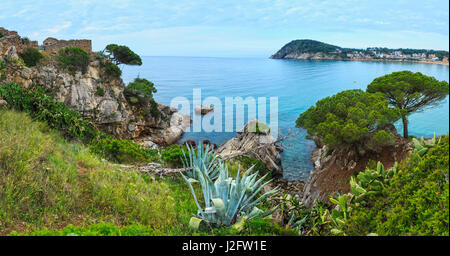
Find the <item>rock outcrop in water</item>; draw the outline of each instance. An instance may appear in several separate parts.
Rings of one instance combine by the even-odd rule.
[[[119,137],[129,139],[145,138],[149,141],[162,145],[172,144],[181,138],[186,127],[190,126],[190,118],[165,105],[157,104],[160,114],[158,118],[150,115],[142,115],[141,111],[129,103],[124,95],[125,84],[121,78],[115,78],[107,75],[104,69],[98,60],[91,60],[90,64],[85,73],[79,72],[71,73],[65,70],[60,69],[57,64],[49,60],[34,67],[26,67],[19,61],[9,61],[4,71],[3,82],[14,82],[26,88],[32,85],[40,85],[47,89],[57,102],[62,102],[71,109],[80,113],[83,117],[91,119],[101,130]],[[5,51],[0,44],[0,52]]]
[[[251,128],[261,123],[254,120],[246,124],[242,131],[240,131],[238,136],[226,142],[217,149],[217,153],[224,158],[240,155],[244,155],[261,160],[272,173],[275,176],[282,176],[281,154],[283,150],[281,146],[275,145],[276,139],[270,134],[269,130]],[[262,125],[258,126],[262,128]]]

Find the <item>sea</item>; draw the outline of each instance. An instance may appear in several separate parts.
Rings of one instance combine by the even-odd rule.
[[[143,57],[143,66],[124,66],[123,77],[125,83],[132,82],[136,77],[145,78],[153,82],[157,90],[153,97],[159,103],[168,105],[177,101],[176,97],[182,97],[190,101],[192,114],[194,106],[193,97],[195,89],[201,89],[201,98],[216,97],[225,106],[226,98],[236,99],[254,98],[257,103],[259,98],[266,98],[266,104],[257,105],[266,107],[266,121],[270,123],[270,111],[274,110],[276,104],[270,105],[270,97],[277,100],[276,114],[272,116],[279,129],[278,136],[288,137],[284,142],[285,149],[282,155],[284,178],[291,180],[306,180],[313,168],[310,158],[315,143],[306,138],[306,131],[295,127],[295,122],[299,115],[321,99],[344,90],[355,89],[365,90],[368,84],[376,78],[393,72],[406,70],[422,73],[440,80],[449,81],[449,66],[424,63],[351,61],[314,61],[259,58],[180,57]],[[449,133],[449,97],[437,105],[418,113],[413,113],[409,118],[409,129],[410,135],[430,137],[435,133],[439,135]],[[225,129],[226,117],[232,116],[231,120],[236,120],[236,107],[233,113],[225,112],[225,107],[222,107],[222,128],[214,131],[196,130],[192,127],[178,143],[182,143],[187,140],[201,141],[206,140],[219,145],[236,136],[242,126],[237,122]],[[253,108],[245,108],[244,119],[248,121],[249,113],[254,113]],[[396,125],[398,132],[402,134],[402,125],[399,121]],[[203,116],[211,122],[215,121],[210,115]]]

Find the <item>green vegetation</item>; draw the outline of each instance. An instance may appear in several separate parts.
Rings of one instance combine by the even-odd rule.
[[[440,143],[430,149],[426,154],[421,157],[412,157],[399,168],[398,174],[393,176],[389,185],[384,188],[381,194],[371,195],[353,210],[353,214],[346,226],[346,233],[363,235],[370,233],[376,233],[380,235],[449,235],[449,185],[448,181],[449,173],[449,140],[448,136],[443,136]]]
[[[386,170],[379,161],[375,169],[369,168],[350,179],[351,193],[343,195],[339,194],[329,200],[333,205],[329,206],[319,203],[313,208],[309,210],[299,203],[293,203],[288,206],[293,209],[289,224],[293,229],[298,231],[301,235],[376,235],[402,236],[407,235],[449,235],[449,185],[448,181],[449,173],[449,136],[443,136],[421,156],[412,154],[409,159],[399,165],[395,164],[393,168]]]
[[[170,145],[164,149],[161,153],[161,157],[163,161],[168,167],[175,168],[179,168],[183,167],[183,160],[182,162],[183,156],[183,152],[187,149],[185,145],[172,144],[174,145]]]
[[[29,45],[31,41],[30,40],[28,37],[25,37],[21,38],[21,43],[24,45]]]
[[[241,156],[236,157],[235,162],[236,162],[240,165],[242,169],[248,169],[254,166],[255,170],[260,172],[265,174],[268,172],[270,177],[271,175],[270,171],[266,168],[265,164],[260,160],[243,155]]]
[[[118,65],[122,64],[129,65],[142,65],[142,61],[139,55],[138,55],[126,46],[114,44],[110,44],[106,46],[105,51],[108,54],[106,55],[114,64]]]
[[[61,68],[66,69],[71,72],[73,73],[77,71],[81,71],[82,73],[86,73],[90,61],[89,56],[87,52],[80,48],[74,47],[67,47],[59,50],[58,62]]]
[[[408,71],[403,71],[399,72],[395,72],[391,74],[376,78],[367,88],[367,92],[373,93],[380,92],[384,94],[392,106],[399,109],[402,117],[404,138],[408,138],[408,123],[407,116],[414,112],[420,111],[426,108],[437,104],[444,99],[449,93],[449,84],[445,81],[439,81],[432,77],[424,75],[419,72],[415,73]]]
[[[111,62],[107,61],[103,61],[101,62],[104,69],[105,74],[111,77],[116,78],[120,78],[122,74],[122,72],[119,67],[115,64]]]
[[[29,114],[38,120],[46,122],[49,126],[62,132],[65,137],[81,139],[87,141],[91,140],[97,136],[97,131],[93,125],[87,120],[80,116],[80,114],[67,108],[64,103],[54,102],[51,96],[47,94],[42,86],[33,86],[29,89],[26,89],[14,83],[7,83],[0,86],[0,96],[8,102],[9,107]]]
[[[95,126],[87,119],[81,117],[79,113],[70,109],[62,103],[53,101],[52,97],[46,93],[44,89],[40,86],[33,86],[28,90],[14,83],[8,83],[0,86],[0,97],[4,99],[8,102],[8,106],[16,110],[25,112],[37,120],[45,122],[48,126],[61,132],[67,139],[78,139],[89,145],[92,152],[112,161],[120,163],[131,163],[136,162],[138,163],[149,162],[155,159],[155,152],[144,148],[136,143],[128,140],[118,139],[97,130]]]
[[[198,179],[198,173],[195,168],[199,168],[201,172],[205,174],[212,179],[215,179],[219,173],[219,162],[218,160],[219,156],[215,154],[211,147],[208,145],[204,145],[200,143],[197,149],[187,144],[186,147],[187,151],[183,150],[182,153],[182,163],[185,170],[185,175],[189,178]]]
[[[299,53],[297,54],[306,53],[314,53],[321,52],[326,53],[335,52],[341,49],[341,48],[336,46],[317,41],[308,39],[306,40],[294,40],[284,46],[278,51],[276,55],[282,58],[286,55],[292,53]]]
[[[66,142],[56,133],[48,128],[45,124],[33,121],[26,114],[2,110],[0,114],[0,230],[5,231],[14,229],[24,224],[30,229],[59,226],[65,223],[78,222],[89,223],[99,220],[111,222],[117,225],[123,224],[127,225],[136,222],[158,228],[165,226],[171,226],[177,222],[177,216],[173,209],[175,202],[167,184],[158,182],[148,182],[136,172],[125,172],[117,166],[101,161],[89,152],[86,147],[76,144],[70,144]]]
[[[36,66],[43,57],[44,57],[42,53],[38,50],[34,48],[26,48],[20,55],[26,65],[26,66],[31,67]]]
[[[313,40],[305,39],[301,40],[294,40],[283,46],[274,56],[276,58],[283,58],[289,54],[295,54],[299,55],[303,53],[324,53],[324,54],[337,56],[343,59],[349,59],[346,54],[351,53],[357,52],[367,56],[370,56],[375,59],[380,58],[373,53],[376,52],[386,54],[394,54],[394,52],[399,51],[405,54],[411,55],[414,54],[420,54],[424,53],[427,57],[431,54],[433,54],[440,60],[442,60],[444,56],[449,58],[449,52],[447,51],[434,50],[418,49],[405,49],[401,48],[397,49],[392,49],[380,47],[370,47],[365,49],[349,48],[344,48],[337,46]]]
[[[265,218],[273,213],[275,209],[264,211],[255,206],[265,199],[278,192],[277,188],[259,195],[261,191],[270,181],[263,183],[267,175],[257,180],[258,172],[253,172],[253,167],[242,173],[239,169],[234,180],[231,176],[230,178],[227,164],[219,160],[215,153],[210,153],[207,147],[205,151],[201,150],[196,154],[191,150],[188,151],[189,155],[189,162],[185,156],[185,170],[187,174],[195,172],[196,179],[186,177],[182,172],[181,175],[190,188],[198,209],[197,215],[191,218],[189,225],[195,230],[199,229],[201,224],[204,223],[211,227],[217,227],[234,225],[234,228],[238,230],[242,229],[246,221],[256,218]],[[200,183],[202,190],[204,207],[202,207],[198,199],[192,183]]]
[[[247,221],[240,230],[229,227],[202,230],[200,234],[190,229],[188,224],[196,205],[184,181],[178,177],[169,177],[163,180],[154,179],[149,176],[121,166],[102,161],[85,146],[75,143],[68,143],[56,132],[43,123],[34,121],[26,114],[8,110],[0,110],[0,229],[3,234],[20,235],[24,234],[52,236],[72,235],[89,236],[120,235],[125,236],[146,235],[292,235],[293,233],[278,226],[269,219]],[[201,188],[194,183],[193,190],[198,197],[201,193]]]
[[[26,235],[37,236],[160,236],[165,234],[157,229],[152,228],[154,227],[142,225],[137,223],[126,226],[120,227],[114,224],[102,222],[97,224],[92,224],[85,227],[78,227],[73,225],[69,225],[63,229],[54,231],[47,228],[33,232],[30,234],[26,234]],[[9,235],[14,236],[19,236],[24,235],[16,232],[13,232]]]
[[[266,134],[270,132],[270,127],[267,125],[261,122],[255,121],[257,122],[251,122],[249,123],[247,128],[249,132],[251,132],[261,134]]]
[[[132,141],[128,140],[121,139],[117,139],[109,135],[103,134],[97,139],[93,140],[90,144],[90,151],[113,162],[120,163],[140,163],[157,162],[159,161],[158,152],[157,150],[147,149],[144,148],[140,145]]]
[[[0,58],[0,81],[4,80],[5,78],[6,80],[6,74],[3,74],[3,72],[7,67],[6,63],[2,60]]]
[[[319,101],[305,112],[301,114],[296,123],[297,127],[301,127],[307,129],[308,133],[317,137],[331,147],[346,146],[356,149],[360,152],[368,150],[376,151],[380,150],[383,146],[392,144],[394,138],[393,134],[383,129],[386,125],[397,120],[399,116],[397,111],[388,107],[388,103],[384,98],[382,94],[373,94],[364,92],[360,90],[347,90],[330,97],[325,98]]]
[[[138,106],[145,111],[143,115],[151,114],[152,117],[159,117],[160,113],[158,107],[158,106],[153,97],[153,93],[156,93],[157,91],[153,83],[145,79],[140,78],[136,78],[134,81],[128,84],[124,91],[124,94],[128,102],[133,105]]]
[[[104,88],[100,86],[97,86],[95,94],[96,96],[103,97],[105,94]]]

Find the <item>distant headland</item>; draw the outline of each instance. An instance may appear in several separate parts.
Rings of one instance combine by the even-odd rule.
[[[372,47],[365,49],[345,48],[309,39],[305,39],[301,40],[294,40],[284,46],[276,53],[269,58],[275,59],[289,59],[312,60],[339,60],[362,61],[384,61],[407,62],[417,62],[449,65],[449,52],[447,51],[419,49],[405,49],[401,48],[397,49],[393,49],[377,47]]]

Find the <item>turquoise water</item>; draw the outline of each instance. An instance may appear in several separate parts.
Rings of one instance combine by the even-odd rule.
[[[158,91],[155,95],[156,101],[163,104],[169,104],[174,97],[183,96],[192,100],[193,88],[202,88],[202,98],[213,96],[219,97],[224,102],[224,97],[278,97],[279,121],[279,127],[285,135],[290,130],[299,133],[289,141],[288,147],[283,154],[283,166],[285,179],[306,179],[313,168],[309,155],[314,147],[314,142],[305,139],[305,130],[295,128],[295,121],[300,114],[320,99],[337,93],[343,90],[359,88],[364,89],[374,78],[397,71],[408,70],[436,77],[437,79],[449,81],[449,66],[418,63],[349,62],[343,61],[311,61],[289,60],[275,60],[264,58],[214,58],[192,57],[144,57],[142,67],[125,67],[123,77],[126,84],[136,77],[146,78],[154,82]],[[409,129],[411,135],[424,136],[432,136],[434,131],[438,134],[447,134],[449,130],[449,98],[447,97],[439,106],[411,115]],[[181,142],[188,139],[192,139],[197,141],[206,139],[219,145],[237,134],[222,132],[223,133],[190,132],[185,134]],[[401,123],[396,128],[401,132]]]

